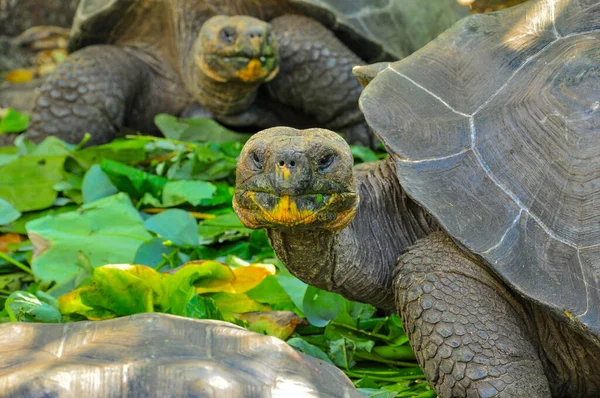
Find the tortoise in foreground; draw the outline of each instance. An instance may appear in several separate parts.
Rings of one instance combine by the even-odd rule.
[[[347,143],[330,131],[318,129],[299,131],[285,127],[268,129],[250,138],[239,159],[234,207],[245,226],[266,229],[274,249],[291,272],[310,284],[401,313],[406,331],[425,374],[441,397],[600,397],[600,39],[600,4],[596,1],[540,0],[488,15],[475,15],[463,20],[423,48],[402,61],[359,68],[355,73],[367,85],[359,100],[366,119],[388,150],[388,159],[355,167]]]
[[[82,0],[76,13],[68,50],[76,51],[43,86],[36,102],[28,135],[31,139],[39,140],[48,135],[56,135],[73,143],[80,142],[85,132],[92,133],[91,145],[110,141],[123,126],[151,133],[157,132],[152,118],[159,113],[179,114],[196,101],[219,121],[234,127],[254,126],[264,128],[284,123],[301,126],[320,125],[345,133],[350,142],[372,143],[372,136],[357,105],[362,86],[352,77],[351,68],[366,61],[400,58],[419,48],[469,11],[454,0],[388,0],[376,2],[369,0],[346,1],[338,0],[205,0]],[[268,82],[265,90],[258,89]]]
[[[341,371],[332,365],[297,352],[281,340],[249,331],[226,322],[207,320],[198,320],[162,314],[148,313],[105,321],[58,324],[15,323],[0,325],[0,389],[2,397],[244,397],[290,396],[347,397],[362,397]]]

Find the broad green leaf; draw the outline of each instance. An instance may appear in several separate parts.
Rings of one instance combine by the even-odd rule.
[[[188,203],[194,206],[201,204],[203,200],[212,198],[216,191],[216,187],[212,183],[201,181],[169,181],[164,187],[162,198],[162,203],[164,206],[171,207],[184,203]]]
[[[17,291],[12,293],[6,301],[5,308],[12,322],[20,321],[25,322],[41,322],[54,323],[61,322],[62,318],[60,312],[51,303],[47,302],[48,298],[44,296],[40,298],[30,293],[22,291]]]
[[[176,248],[163,244],[165,243],[164,239],[157,238],[143,243],[138,249],[134,258],[133,263],[148,266],[154,268],[156,268],[165,261],[165,257],[167,257],[177,250]]]
[[[5,225],[10,223],[18,219],[22,214],[17,210],[8,202],[0,198],[0,225]]]
[[[320,327],[326,326],[340,314],[340,312],[344,310],[345,299],[340,295],[322,290],[312,286],[309,286],[306,291],[303,301],[303,310],[308,320],[312,325]]]
[[[83,203],[89,203],[102,198],[116,194],[118,190],[112,183],[106,174],[101,169],[99,165],[93,165],[84,176],[82,187]]]
[[[303,314],[294,303],[286,291],[280,284],[278,278],[275,276],[267,276],[259,285],[248,291],[246,293],[250,298],[261,303],[267,304],[274,310],[284,310],[296,312],[298,315],[303,316]]]
[[[61,282],[73,277],[79,268],[76,264],[78,253],[82,252],[94,268],[105,264],[124,263],[131,263],[139,246],[152,238],[144,227],[142,219],[125,194],[119,194],[84,205],[77,211],[37,219],[26,224],[27,232],[35,247],[35,253],[32,263],[32,269],[36,277],[44,281],[52,281]]]
[[[187,212],[181,209],[168,209],[168,210],[150,217],[144,221],[144,228],[155,233],[164,239],[172,242],[178,246],[197,246],[199,242],[198,230],[197,223],[194,217]]]
[[[145,148],[147,141],[139,140],[116,140],[104,145],[87,147],[80,150],[72,155],[75,160],[82,165],[83,168],[87,169],[93,165],[101,163],[104,160],[110,160],[123,163],[138,162],[145,160],[147,156]]]
[[[18,210],[22,212],[44,209],[52,206],[57,197],[58,193],[53,189],[54,185],[63,180],[62,172],[65,156],[24,156],[2,166],[0,166],[0,197],[10,203]]]
[[[314,345],[309,343],[303,339],[298,337],[296,337],[288,340],[287,341],[288,344],[297,350],[303,353],[314,357],[322,360],[332,365],[334,364],[324,351],[318,347]]]
[[[224,127],[211,119],[206,118],[188,119],[179,119],[173,116],[165,114],[158,114],[154,120],[156,125],[166,138],[182,141],[199,142],[209,142],[220,143],[230,141],[234,141],[245,142],[250,138],[250,134],[242,134],[236,133]]]
[[[303,309],[304,305],[303,303],[304,297],[308,288],[308,285],[295,277],[286,275],[279,273],[275,277],[281,286],[289,296],[298,309]]]
[[[216,242],[222,242],[241,239],[240,238],[251,234],[252,230],[245,228],[237,216],[232,211],[204,221],[198,226],[198,231],[202,243],[205,244]]]
[[[0,147],[0,166],[11,162],[18,158],[17,149],[16,147],[12,146],[7,146],[3,147]]]
[[[9,108],[6,114],[0,121],[0,134],[9,133],[18,133],[23,131],[27,129],[30,120],[30,116],[24,113],[20,113],[11,108]]]
[[[60,214],[76,210],[78,206],[72,204],[60,207],[55,207],[39,211],[35,211],[24,213],[20,218],[8,225],[4,226],[0,226],[0,232],[7,233],[13,232],[25,235],[27,232],[25,225],[30,221],[49,215],[53,215]]]
[[[108,175],[112,183],[120,190],[138,198],[142,197],[145,193],[149,193],[157,198],[162,197],[162,191],[169,180],[166,179],[114,161],[104,159],[100,165],[103,171]]]

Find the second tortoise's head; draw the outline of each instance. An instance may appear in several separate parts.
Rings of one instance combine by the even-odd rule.
[[[348,145],[340,136],[330,131],[316,128],[304,130],[298,130],[286,127],[277,127],[262,131],[256,134],[246,143],[238,160],[236,187],[233,206],[240,220],[249,228],[272,228],[287,229],[318,228],[330,230],[340,230],[347,226],[354,216],[358,203],[353,172],[353,158]]]
[[[274,78],[278,71],[278,59],[276,39],[271,32],[271,25],[256,18],[238,15],[234,16],[227,16],[219,15],[211,18],[204,23],[200,32],[198,46],[200,46],[196,60],[199,67],[204,74],[211,79],[222,83],[235,81],[254,84],[264,83]]]

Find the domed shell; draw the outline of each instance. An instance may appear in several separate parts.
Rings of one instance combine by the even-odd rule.
[[[150,4],[144,0],[82,0],[75,15],[69,47],[69,52],[93,44],[114,42],[129,34],[129,42],[139,41],[156,46],[156,40],[145,41],[147,35],[153,36],[157,33],[165,34],[170,24],[148,29],[130,29],[130,25],[142,22],[147,25],[157,25],[149,22],[152,18],[165,19],[167,15],[186,20],[180,25],[190,34],[206,20],[215,15],[248,15],[268,21],[278,16],[288,13],[303,14],[314,18],[333,30],[343,42],[366,61],[373,62],[380,60],[402,58],[424,45],[459,19],[468,14],[468,8],[460,5],[456,0],[383,0],[237,0],[230,1],[220,0],[153,0]]]
[[[340,370],[324,362],[297,352],[280,339],[251,332],[226,322],[206,320],[198,320],[162,314],[149,313],[105,321],[55,324],[13,323],[0,325],[0,389],[2,396],[71,397],[148,397],[189,397],[206,396],[221,397],[294,396],[300,392],[307,396],[332,397],[362,397]]]
[[[600,3],[596,0],[537,0],[496,13],[472,16],[463,20],[413,55],[384,69],[368,85],[360,99],[361,108],[396,163],[400,182],[410,196],[427,209],[459,244],[482,259],[520,295],[546,307],[574,327],[598,339],[600,332]]]

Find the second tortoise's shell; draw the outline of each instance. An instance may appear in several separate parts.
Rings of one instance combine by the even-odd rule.
[[[162,314],[148,313],[106,321],[53,324],[15,323],[0,325],[0,389],[2,397],[234,397],[277,397],[308,396],[349,398],[362,396],[340,370],[329,364],[297,352],[282,340],[252,332],[225,322],[206,320],[198,320]]]
[[[293,13],[311,16],[336,32],[342,41],[366,61],[373,62],[378,60],[403,58],[428,42],[459,19],[468,14],[468,8],[460,5],[454,0],[355,0],[202,0],[82,0],[77,11],[72,29],[72,35],[69,45],[70,51],[92,44],[118,42],[125,35],[129,35],[128,42],[139,47],[155,46],[167,36],[195,35],[203,22],[214,15],[248,15],[267,21],[284,14]],[[165,42],[164,47],[173,47],[180,38]],[[148,27],[130,29],[139,23]],[[169,33],[173,25],[178,27]]]
[[[519,294],[549,309],[566,322],[600,341],[600,158],[600,2],[596,0],[538,0],[496,13],[472,16],[463,20],[413,55],[384,69],[368,84],[359,101],[368,121],[396,161],[399,180],[409,195],[428,210],[460,245],[481,258]]]

